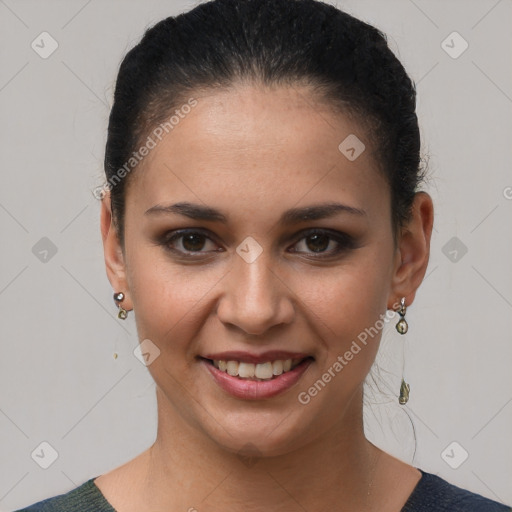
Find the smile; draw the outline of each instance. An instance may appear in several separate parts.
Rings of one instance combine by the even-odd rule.
[[[310,366],[314,360],[311,356],[299,359],[290,359],[269,361],[255,364],[233,360],[213,360],[202,358],[198,359],[202,365],[211,376],[216,384],[226,393],[236,398],[250,400],[258,400],[271,398],[286,391],[296,384]]]
[[[303,359],[287,359],[266,362],[257,364],[242,362],[232,360],[228,361],[222,360],[213,360],[213,365],[221,371],[225,372],[232,376],[245,379],[260,380],[270,380],[277,376],[290,371],[296,367]]]

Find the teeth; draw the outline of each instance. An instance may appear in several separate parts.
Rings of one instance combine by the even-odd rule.
[[[279,360],[257,364],[234,361],[214,360],[213,363],[215,367],[222,371],[227,373],[232,376],[237,376],[241,378],[253,380],[269,380],[276,376],[289,371],[296,367],[302,360],[300,359],[296,360],[289,359],[285,360]]]
[[[264,363],[255,365],[255,376],[260,379],[271,379],[273,376],[273,366],[271,362],[266,362],[268,363]]]
[[[238,365],[238,376],[243,378],[247,378],[254,377],[255,373],[255,365],[253,364],[241,362]]]
[[[273,371],[273,375],[275,375],[277,376],[282,374],[283,372],[283,361],[279,360],[272,363]]]
[[[238,362],[234,361],[228,361],[227,364],[227,373],[232,376],[237,376],[238,374],[238,370],[239,366]]]

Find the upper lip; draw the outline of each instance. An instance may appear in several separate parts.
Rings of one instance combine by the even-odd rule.
[[[277,350],[273,350],[259,354],[255,354],[244,351],[228,351],[211,354],[202,355],[203,358],[213,360],[236,361],[256,364],[280,360],[286,360],[288,359],[297,360],[313,357],[308,354]]]

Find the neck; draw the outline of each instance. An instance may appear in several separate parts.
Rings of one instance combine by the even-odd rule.
[[[157,387],[158,415],[158,428],[156,441],[148,451],[145,463],[145,494],[153,509],[228,511],[237,510],[268,510],[274,512],[297,510],[362,510],[367,508],[375,463],[380,451],[364,437],[362,417],[362,396],[357,392],[351,404],[332,428],[317,439],[283,455],[268,457],[255,457],[250,451],[234,453],[220,446],[203,432],[187,423],[174,410],[161,391]]]

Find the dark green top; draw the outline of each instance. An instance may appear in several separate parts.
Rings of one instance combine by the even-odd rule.
[[[438,476],[420,470],[422,476],[413,491],[401,512],[512,512],[512,508],[453,485]],[[108,502],[94,482],[95,477],[67,493],[52,497],[15,512],[117,512]]]

